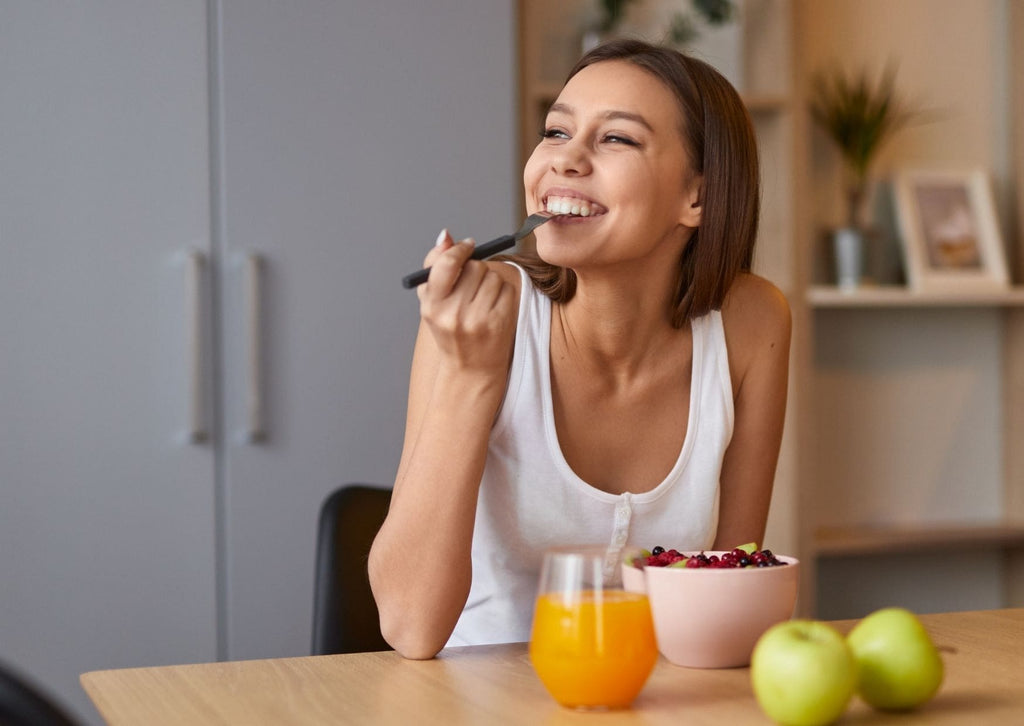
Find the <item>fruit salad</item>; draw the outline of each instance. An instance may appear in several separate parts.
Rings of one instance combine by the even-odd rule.
[[[666,549],[659,545],[648,551],[644,550],[634,562],[636,566],[668,567],[693,569],[700,568],[722,569],[784,566],[789,563],[778,559],[770,549],[758,550],[756,543],[748,543],[728,551],[709,554],[702,552],[696,554],[686,555],[675,549]]]

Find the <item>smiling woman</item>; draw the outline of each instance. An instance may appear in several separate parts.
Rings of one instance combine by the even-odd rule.
[[[655,48],[628,39],[603,45],[586,55],[570,73],[570,83],[549,111],[543,139],[527,165],[527,174],[542,159],[545,148],[569,140],[565,131],[556,125],[575,113],[566,95],[577,76],[596,63],[615,61],[626,78],[623,88],[633,96],[618,101],[625,106],[599,110],[605,122],[625,128],[631,125],[649,137],[655,132],[645,115],[655,109],[670,117],[658,140],[688,155],[690,175],[699,179],[701,221],[693,231],[694,239],[675,266],[681,271],[676,287],[676,311],[673,324],[683,326],[691,315],[698,316],[721,306],[725,293],[738,271],[750,269],[757,229],[760,196],[757,145],[749,116],[740,98],[730,84],[710,66],[667,49]],[[557,291],[548,289],[554,300],[563,302],[574,294],[573,270],[531,265],[525,261],[539,285],[557,275],[561,282]],[[604,142],[639,147],[637,135],[611,133]],[[600,87],[597,99],[611,104]],[[674,184],[684,179],[669,179]],[[673,129],[681,138],[673,138]]]
[[[536,230],[536,254],[486,262],[471,259],[473,244],[443,233],[425,261],[434,270],[420,290],[421,325],[413,360],[406,436],[390,511],[371,552],[369,570],[385,637],[405,657],[429,658],[445,646],[527,640],[542,551],[557,544],[599,542],[616,552],[628,544],[667,542],[681,549],[726,549],[763,538],[785,412],[790,324],[788,306],[772,284],[749,273],[758,219],[757,147],[749,119],[735,90],[712,67],[674,51],[635,41],[617,41],[595,48],[578,63],[548,114],[542,138],[523,170],[527,212],[554,211],[561,215]]]
[[[551,200],[578,199],[601,208],[605,213],[584,219],[570,217],[553,220],[560,227],[537,235],[537,252],[545,262],[582,274],[583,268],[608,266],[613,263],[649,265],[662,276],[669,275],[700,221],[700,173],[694,168],[681,141],[680,113],[670,91],[654,76],[639,67],[620,59],[582,67],[571,79],[548,115],[542,140],[525,166],[524,183],[528,208],[549,204]]]

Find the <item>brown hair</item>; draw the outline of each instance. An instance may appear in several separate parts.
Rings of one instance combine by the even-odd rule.
[[[760,199],[757,144],[750,117],[736,90],[712,66],[671,49],[628,38],[604,43],[584,55],[568,75],[566,82],[586,67],[604,61],[625,60],[651,73],[674,92],[683,116],[683,142],[697,174],[703,175],[701,221],[685,248],[679,261],[677,288],[673,300],[672,323],[676,328],[722,305],[726,293],[739,272],[750,270],[757,231]],[[509,257],[525,269],[536,287],[555,302],[567,302],[576,291],[576,275],[572,270],[551,265],[532,254]]]

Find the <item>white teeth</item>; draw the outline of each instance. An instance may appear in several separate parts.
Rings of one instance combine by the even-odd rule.
[[[553,196],[548,198],[546,206],[547,211],[557,214],[569,215],[587,217],[592,215],[593,211],[589,203],[578,198],[560,197]]]

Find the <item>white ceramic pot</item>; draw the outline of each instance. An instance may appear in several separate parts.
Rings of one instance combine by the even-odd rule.
[[[860,230],[853,228],[842,228],[835,231],[833,237],[835,257],[837,284],[840,289],[846,291],[853,291],[860,285],[864,267],[864,235]]]

